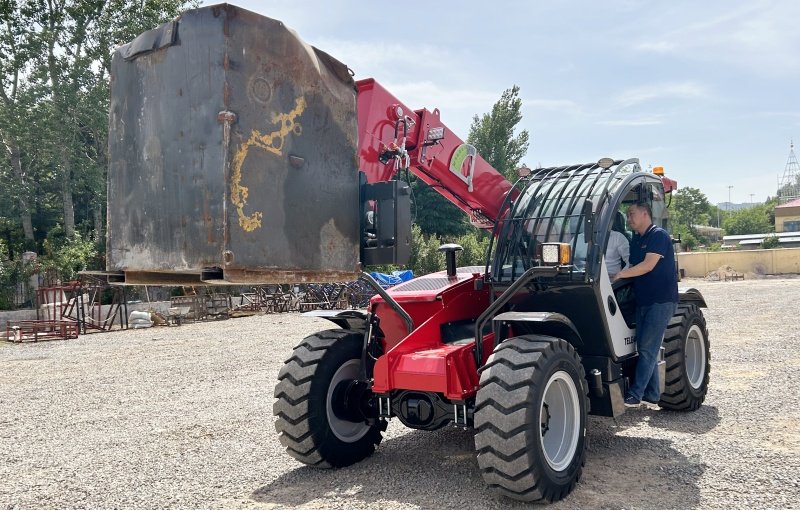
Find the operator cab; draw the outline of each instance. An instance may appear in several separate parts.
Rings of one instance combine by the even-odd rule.
[[[510,194],[506,205],[508,212],[496,228],[496,245],[491,272],[491,282],[497,295],[506,290],[529,269],[545,265],[542,255],[544,246],[551,243],[561,243],[569,246],[569,262],[559,266],[557,272],[534,277],[527,286],[528,290],[511,299],[505,311],[524,312],[549,312],[562,314],[571,321],[582,341],[576,348],[582,356],[605,356],[617,361],[635,355],[634,306],[631,282],[623,280],[611,285],[605,255],[612,229],[621,232],[629,242],[633,234],[625,220],[627,208],[638,201],[651,204],[654,222],[665,227],[666,207],[661,178],[641,169],[637,159],[564,167],[540,169],[515,183],[516,194]],[[515,324],[514,334],[524,334],[525,324]]]

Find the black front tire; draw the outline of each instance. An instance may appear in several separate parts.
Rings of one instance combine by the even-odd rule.
[[[579,357],[571,345],[562,339],[547,336],[527,335],[509,339],[498,346],[482,369],[474,416],[476,431],[475,442],[478,463],[484,480],[493,491],[516,500],[551,502],[563,499],[574,489],[581,475],[585,460],[585,437],[588,403],[588,387]]]
[[[355,331],[338,329],[319,332],[304,339],[295,349],[280,371],[274,395],[277,400],[273,406],[273,415],[277,418],[275,425],[281,443],[292,457],[308,465],[321,468],[340,467],[351,465],[371,455],[382,439],[380,423],[369,425],[364,422],[355,422],[340,418],[336,414],[336,401],[333,397],[334,388],[340,381],[357,378],[360,364],[363,334]]]
[[[710,346],[706,322],[699,308],[693,304],[680,304],[665,333],[663,345],[665,349],[666,372],[665,389],[658,405],[665,409],[680,411],[693,411],[701,407],[707,393],[710,374]]]

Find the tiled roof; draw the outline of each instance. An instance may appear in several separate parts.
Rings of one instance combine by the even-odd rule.
[[[800,207],[800,198],[799,198],[786,203],[776,206],[776,208],[777,208]]]

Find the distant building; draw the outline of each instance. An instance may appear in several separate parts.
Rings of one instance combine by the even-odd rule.
[[[745,209],[748,209],[761,204],[760,202],[754,203],[749,202],[747,203],[720,202],[715,205],[722,211],[737,211]]]
[[[779,248],[791,248],[800,247],[800,232],[782,232],[780,233],[754,234],[738,235],[729,235],[723,237],[723,248],[748,249],[753,249],[758,248],[767,237],[777,236],[779,240]]]
[[[775,231],[779,233],[782,232],[800,232],[800,198],[788,202],[775,207]]]
[[[697,233],[701,236],[705,237],[711,241],[717,241],[721,240],[722,236],[723,229],[716,227],[709,226],[703,225],[693,225],[693,227]]]

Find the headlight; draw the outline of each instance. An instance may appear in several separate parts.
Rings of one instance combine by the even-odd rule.
[[[545,265],[566,265],[570,263],[571,255],[571,246],[567,243],[542,243],[542,263]]]

